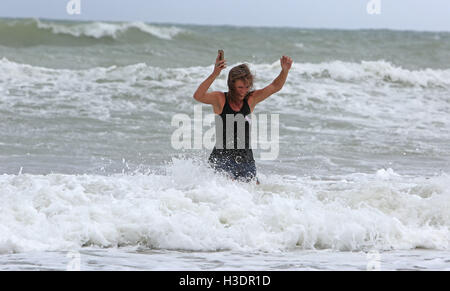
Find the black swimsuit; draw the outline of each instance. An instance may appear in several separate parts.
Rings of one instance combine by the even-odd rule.
[[[243,180],[248,182],[256,178],[256,168],[250,141],[250,120],[248,115],[251,113],[247,96],[244,100],[242,108],[237,112],[232,109],[227,99],[227,93],[225,93],[225,104],[221,114],[216,116],[216,145],[213,149],[209,159],[210,164],[216,171],[228,173],[233,178]]]

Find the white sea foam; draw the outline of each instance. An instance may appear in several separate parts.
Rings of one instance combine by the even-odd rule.
[[[39,115],[77,115],[81,114],[92,118],[107,119],[111,117],[112,112],[132,112],[138,110],[159,111],[156,107],[160,100],[180,107],[184,110],[192,110],[192,95],[198,84],[212,71],[210,67],[162,68],[143,63],[124,66],[98,67],[83,70],[53,69],[17,63],[4,58],[0,60],[0,90],[3,103],[1,106],[24,111]],[[290,98],[270,98],[259,107],[264,110],[268,108],[296,114],[300,108],[312,108],[321,113],[334,108],[365,117],[357,122],[370,122],[376,117],[385,127],[391,125],[398,126],[398,116],[402,116],[402,122],[406,118],[408,134],[411,121],[407,118],[413,111],[419,127],[441,126],[448,122],[448,116],[441,113],[449,108],[449,104],[444,99],[442,92],[417,94],[417,90],[434,90],[435,86],[450,87],[450,70],[436,70],[408,71],[382,61],[378,62],[347,63],[337,62],[314,64],[295,64],[281,93]],[[279,72],[279,62],[271,64],[250,64],[251,69],[256,72],[256,87],[266,86]],[[211,90],[226,90],[226,71],[213,85]],[[137,96],[132,102],[126,96]],[[402,86],[400,91],[397,84],[392,82],[400,82]],[[21,92],[17,96],[8,92]],[[366,116],[371,116],[372,120],[367,120]],[[117,98],[117,94],[126,97]],[[407,97],[414,93],[414,98]],[[40,110],[29,109],[38,107]],[[386,118],[387,112],[391,117]]]
[[[291,74],[298,74],[313,78],[330,78],[339,81],[365,81],[373,79],[390,83],[401,83],[406,85],[427,87],[440,86],[450,86],[450,69],[443,70],[437,69],[408,70],[385,61],[363,61],[360,63],[354,63],[338,61],[314,64],[310,63],[294,63]],[[177,77],[177,74],[183,74],[187,79],[192,73],[202,77],[212,68],[208,67],[164,68],[156,67],[142,63],[127,66],[106,68],[104,67],[99,67],[78,71],[83,72],[113,72],[115,77],[127,78],[141,75],[143,70],[149,74],[144,77],[152,77],[152,79],[166,79],[170,77]],[[39,73],[41,70],[66,72],[71,70],[56,70],[24,64],[15,63],[3,57],[0,61],[0,73],[6,75],[6,70],[25,68],[32,73],[34,71]],[[277,61],[271,64],[250,64],[250,68],[258,75],[256,76],[264,79],[267,72],[279,73],[280,67],[279,62]],[[10,77],[21,77],[26,74],[19,76],[14,74]],[[231,68],[238,63],[228,66]],[[269,79],[275,76],[269,75]]]
[[[415,86],[426,87],[439,86],[446,87],[450,86],[450,69],[441,70],[439,69],[432,69],[408,70],[386,61],[380,60],[378,61],[362,61],[359,63],[336,61],[321,63],[294,63],[291,71],[310,78],[330,78],[339,81],[366,81],[375,80],[390,83],[397,83],[409,86]],[[265,64],[258,65],[254,65],[255,71],[272,69],[279,70],[279,61],[269,65]]]
[[[404,249],[423,248],[448,250],[450,218],[448,212],[450,205],[449,179],[446,174],[429,179],[400,176],[390,169],[379,171],[373,174],[356,174],[324,180],[261,175],[262,184],[258,186],[253,184],[229,183],[226,178],[214,175],[209,168],[192,160],[176,159],[167,167],[167,174],[98,176],[94,175],[0,175],[0,253],[53,250],[68,250],[90,245],[103,247],[132,246],[141,245],[152,248],[205,251],[218,250],[259,250],[268,251],[289,250],[294,248],[313,249],[360,250],[376,248],[381,249]]]

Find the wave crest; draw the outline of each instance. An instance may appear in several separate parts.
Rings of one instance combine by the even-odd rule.
[[[71,35],[77,37],[83,36],[92,37],[97,39],[105,37],[109,37],[116,39],[121,35],[126,33],[132,29],[136,29],[149,35],[162,39],[170,40],[175,36],[183,31],[182,29],[172,26],[173,27],[165,27],[152,25],[141,22],[114,23],[100,22],[94,22],[72,25],[68,25],[52,23],[47,23],[36,20],[37,28],[49,30],[55,34],[62,34]]]
[[[19,47],[43,44],[50,45],[64,45],[69,46],[74,45],[82,40],[87,43],[91,42],[106,41],[116,41],[120,40],[154,38],[165,40],[171,40],[176,36],[186,31],[178,27],[148,24],[143,22],[78,22],[48,21],[36,19],[21,19],[19,20],[0,20],[0,44],[8,46]]]
[[[306,249],[362,250],[374,247],[382,249],[410,249],[418,247],[442,250],[449,248],[448,211],[449,196],[447,174],[430,179],[399,176],[391,170],[386,173],[367,174],[357,173],[346,177],[341,182],[300,178],[290,181],[280,176],[264,176],[264,184],[259,187],[252,185],[231,184],[223,177],[215,176],[210,169],[191,160],[174,159],[167,169],[167,175],[149,174],[103,176],[91,175],[0,175],[0,194],[2,201],[0,232],[0,253],[19,252],[37,250],[61,250],[90,245],[109,247],[128,245],[145,245],[149,247],[201,251],[230,250],[287,250],[299,247]]]
[[[361,82],[374,81],[378,83],[394,83],[403,86],[436,87],[450,87],[450,69],[432,69],[428,68],[424,69],[412,70],[406,69],[384,60],[373,61],[347,62],[336,60],[336,61],[317,63],[295,63],[289,74],[308,79],[330,79],[341,82]],[[250,66],[257,72],[264,71],[274,71],[275,74],[279,69],[279,61],[272,64],[259,64]]]

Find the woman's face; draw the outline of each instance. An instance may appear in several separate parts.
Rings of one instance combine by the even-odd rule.
[[[235,85],[235,90],[237,94],[237,97],[241,100],[243,100],[247,94],[249,90],[249,87],[247,83],[246,83],[242,80],[236,80]]]

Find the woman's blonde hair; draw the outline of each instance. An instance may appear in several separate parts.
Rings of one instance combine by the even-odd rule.
[[[235,82],[238,80],[245,82],[243,83],[249,86],[249,90],[246,97],[251,93],[251,89],[253,88],[253,83],[254,77],[249,68],[247,64],[242,64],[232,68],[229,72],[228,77],[228,82],[227,80],[228,86],[229,91],[226,97],[234,101],[236,101],[236,97]]]

